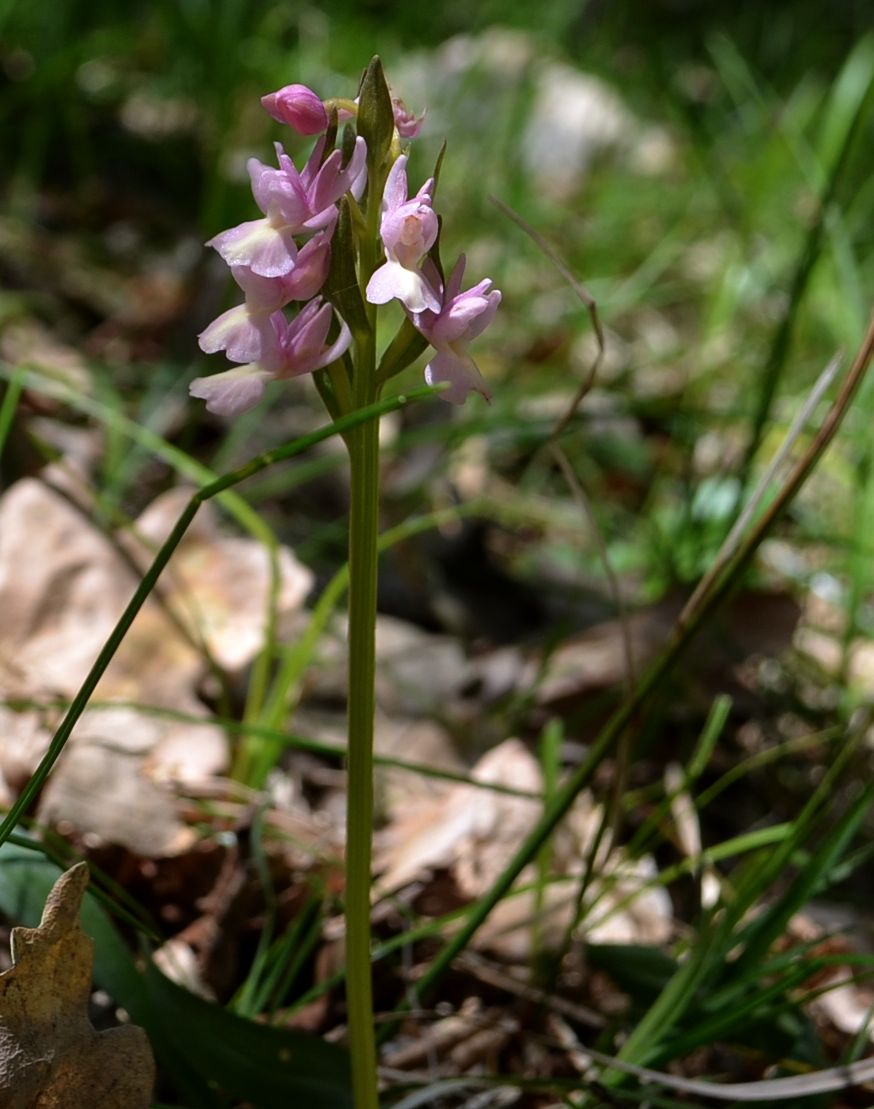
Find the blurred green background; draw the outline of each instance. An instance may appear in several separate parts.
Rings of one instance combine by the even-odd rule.
[[[574,295],[538,249],[488,199],[493,194],[516,209],[555,245],[598,302],[608,341],[598,385],[575,419],[567,451],[594,504],[614,564],[636,597],[649,599],[697,576],[712,556],[743,490],[833,353],[858,344],[872,295],[873,122],[871,4],[661,2],[357,4],[315,6],[248,0],[65,0],[0,2],[0,155],[4,166],[0,228],[0,339],[7,362],[23,357],[13,326],[32,319],[88,360],[103,396],[117,396],[130,415],[220,466],[241,455],[258,420],[242,423],[220,447],[216,422],[191,413],[184,390],[191,377],[218,367],[199,356],[194,336],[234,296],[224,269],[201,244],[217,231],[254,214],[244,167],[248,155],[270,158],[270,141],[282,136],[294,153],[303,148],[260,111],[258,96],[291,81],[304,81],[324,96],[354,93],[359,71],[379,51],[395,89],[415,111],[428,107],[427,128],[413,150],[413,179],[427,177],[444,136],[450,144],[440,185],[446,256],[467,250],[470,275],[488,274],[504,292],[504,309],[477,356],[497,395],[490,410],[468,404],[446,446],[484,434],[489,465],[525,489],[568,496],[559,476],[524,464],[590,367],[594,352],[591,323]],[[872,389],[867,388],[842,445],[795,514],[793,541],[816,552],[791,570],[805,580],[819,571],[824,546],[854,622],[869,618]],[[118,504],[142,473],[130,459],[109,453],[104,470]],[[580,559],[552,543],[549,559]],[[600,576],[594,547],[587,567]]]

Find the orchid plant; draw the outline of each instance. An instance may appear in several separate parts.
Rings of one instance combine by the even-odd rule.
[[[412,115],[390,91],[377,57],[363,75],[357,99],[321,99],[308,87],[294,83],[262,98],[262,106],[276,120],[304,136],[319,136],[302,171],[276,143],[277,169],[252,158],[248,164],[253,196],[263,216],[218,234],[208,242],[227,263],[245,301],[221,315],[198,336],[203,352],[223,351],[234,367],[193,381],[189,390],[213,412],[231,418],[259,403],[268,383],[310,374],[348,449],[351,475],[349,535],[349,655],[346,949],[349,1038],[356,1109],[374,1109],[378,1105],[371,983],[370,909],[377,543],[378,535],[378,417],[350,425],[350,416],[375,404],[384,385],[432,347],[424,377],[449,403],[462,404],[472,391],[489,400],[489,391],[467,347],[492,321],[502,297],[487,278],[462,291],[466,258],[461,256],[446,277],[439,254],[440,222],[434,207],[436,172],[411,197],[404,141],[417,138],[425,116]],[[380,332],[380,308],[395,300],[402,304],[406,318],[388,342]]]

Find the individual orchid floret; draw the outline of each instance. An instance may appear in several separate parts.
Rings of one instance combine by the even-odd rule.
[[[492,281],[486,278],[465,292],[460,292],[466,260],[463,254],[458,260],[445,285],[442,308],[436,313],[429,311],[413,316],[413,323],[437,351],[426,367],[425,378],[429,386],[447,382],[450,387],[439,395],[453,404],[462,404],[471,391],[479,392],[486,400],[490,400],[490,393],[473,359],[467,351],[467,344],[481,334],[493,319],[501,300],[501,292],[491,289]],[[427,268],[436,275],[436,269],[431,262]]]
[[[402,99],[392,96],[391,101],[395,127],[400,137],[406,139],[412,139],[419,136],[426,114],[425,110],[418,117],[408,109]]]
[[[360,136],[355,139],[353,153],[344,167],[342,150],[336,149],[322,162],[325,140],[320,138],[299,177],[299,187],[304,190],[312,216],[303,226],[307,229],[322,227],[333,221],[333,209],[342,196],[366,174],[366,160],[367,152],[365,140]],[[277,143],[277,152],[281,169],[293,180],[298,177],[292,161]],[[332,212],[328,218],[324,212]]]
[[[341,151],[335,150],[323,163],[324,139],[318,142],[303,170],[299,174],[280,144],[276,144],[279,169],[266,166],[256,159],[249,159],[248,166],[254,198],[264,215],[263,219],[248,221],[213,238],[206,244],[214,247],[229,266],[247,266],[255,275],[271,278],[287,276],[296,266],[299,251],[294,237],[332,228],[337,217],[336,203],[365,172],[366,146],[363,139],[358,137],[350,161],[343,167]]]
[[[313,90],[302,84],[291,84],[261,98],[261,104],[271,117],[280,122],[290,126],[301,135],[314,135],[323,133],[328,127],[328,114],[322,101]]]
[[[384,304],[393,299],[399,299],[409,312],[440,311],[441,305],[437,294],[423,275],[421,268],[422,262],[436,239],[439,225],[432,204],[433,179],[429,179],[413,198],[408,198],[407,155],[401,155],[394,163],[387,177],[383,198],[380,232],[386,256],[386,262],[373,273],[367,285],[366,296],[369,303]]]
[[[333,317],[332,306],[318,297],[305,306],[290,324],[280,310],[275,312],[268,318],[273,337],[258,360],[215,375],[195,379],[188,388],[192,396],[206,400],[208,411],[225,416],[237,416],[259,402],[269,381],[299,376],[324,368],[342,356],[351,344],[351,334],[345,323],[341,323],[340,332],[332,344],[327,341]]]
[[[330,238],[328,232],[320,232],[300,249],[294,269],[285,277],[269,278],[257,275],[247,266],[231,266],[232,276],[245,294],[245,303],[228,310],[211,323],[197,338],[201,350],[208,354],[224,350],[231,362],[258,362],[274,342],[274,330],[270,317],[277,311],[292,301],[307,301],[320,291],[326,279],[330,260]]]
[[[272,318],[276,330],[277,342],[275,347],[262,363],[277,378],[282,379],[304,375],[326,367],[343,355],[351,344],[351,332],[342,319],[339,334],[332,344],[328,344],[328,335],[334,315],[333,307],[318,296],[304,307],[290,324],[282,313],[276,313]]]

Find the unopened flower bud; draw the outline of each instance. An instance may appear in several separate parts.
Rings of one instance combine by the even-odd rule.
[[[271,117],[290,126],[301,135],[311,135],[323,133],[328,125],[328,115],[322,101],[312,89],[300,84],[291,84],[261,98],[261,104]]]

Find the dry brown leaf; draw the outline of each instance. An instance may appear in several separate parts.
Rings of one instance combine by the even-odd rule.
[[[418,717],[428,715],[443,715],[470,679],[470,666],[461,647],[455,640],[428,632],[402,619],[380,613],[376,625],[376,652],[377,658],[376,691],[377,703],[384,712],[392,716]],[[345,614],[337,614],[319,647],[318,664],[307,674],[306,695],[309,700],[335,701],[345,697],[347,692],[347,627]]]
[[[391,892],[437,869],[459,869],[457,876],[466,894],[473,896],[501,871],[501,862],[532,826],[537,814],[537,804],[532,800],[481,790],[474,786],[460,784],[441,788],[429,804],[418,797],[410,804],[399,803],[391,823],[387,829],[377,861],[381,874],[378,887],[384,892]],[[539,782],[537,767],[518,740],[509,740],[487,754],[471,772],[471,777],[526,789],[537,789]]]
[[[271,571],[269,553],[262,544],[243,538],[222,536],[219,531],[217,514],[210,503],[202,506],[168,566],[166,582],[169,586],[168,602],[175,613],[205,641],[215,661],[227,670],[236,670],[246,665],[259,651],[264,640],[265,618]],[[177,487],[157,498],[136,522],[135,531],[141,542],[140,552],[151,552],[166,538],[189,499],[192,491]],[[297,560],[286,546],[278,550],[279,590],[276,609],[280,618],[298,611],[315,582],[312,572]]]
[[[437,869],[450,869],[464,896],[477,897],[493,884],[542,811],[542,803],[536,798],[489,791],[473,785],[433,783],[433,798],[427,802],[419,795],[398,799],[377,860],[381,871],[380,888],[388,893]],[[537,795],[543,787],[540,766],[522,742],[511,738],[485,754],[469,773],[476,780]]]
[[[418,794],[408,802],[399,799],[376,852],[379,894],[389,893],[440,870],[449,871],[461,895],[474,900],[490,888],[542,814],[542,802],[534,798],[487,791],[468,784],[447,785],[435,783],[435,797],[429,801]],[[618,849],[612,850],[605,836],[590,896],[600,895],[597,908],[586,923],[586,935],[591,941],[656,943],[668,938],[672,925],[670,898],[661,888],[645,888],[654,876],[654,865],[648,857],[633,861]],[[534,920],[538,921],[539,942],[549,946],[560,942],[571,922],[576,905],[576,881],[548,884],[539,903],[533,890],[503,899],[477,934],[475,943],[509,958],[525,960],[530,954]],[[552,842],[552,864],[555,874],[574,878],[580,876],[602,812],[587,793],[580,794]],[[542,772],[536,759],[520,741],[511,738],[487,753],[471,771],[472,778],[534,793],[542,791]],[[537,876],[531,866],[520,875],[520,885],[532,884]]]
[[[165,976],[190,992],[211,1001],[216,1001],[215,992],[205,979],[199,956],[184,936],[173,936],[153,952],[152,961]]]
[[[90,393],[92,388],[91,374],[85,360],[75,348],[63,343],[51,329],[31,318],[27,318],[11,322],[0,331],[0,354],[8,363],[40,369],[49,379],[55,379],[82,393]],[[46,396],[41,393],[40,398],[42,405],[47,403]]]
[[[116,749],[106,744],[80,741],[70,746],[47,782],[41,797],[38,812],[38,820],[66,832],[71,830],[86,833],[86,839],[117,844],[144,858],[158,858],[172,856],[188,850],[196,840],[196,833],[181,821],[173,793],[146,778],[142,771],[142,759],[135,754]]]
[[[799,956],[799,962],[804,958],[847,956],[847,963],[834,963],[813,971],[804,984],[812,990],[812,999],[809,1003],[810,1012],[844,1036],[855,1037],[865,1036],[869,1042],[874,1042],[874,1029],[871,1025],[870,1015],[873,1001],[870,985],[861,978],[854,979],[853,957],[857,950],[851,937],[864,934],[866,927],[864,919],[856,908],[816,900],[791,919],[780,946],[790,949],[796,945],[807,948],[807,956]]]
[[[13,485],[0,502],[0,608],[4,612],[0,635],[0,689],[7,695],[27,697],[47,693],[72,696],[130,594],[130,577],[105,540],[69,503],[35,479],[24,479]]]
[[[538,705],[553,706],[580,699],[621,684],[627,674],[625,640],[626,634],[637,671],[645,669],[663,648],[685,600],[681,594],[672,594],[656,604],[627,615],[624,628],[620,621],[613,620],[591,627],[561,643],[548,659],[545,675],[536,692]],[[688,666],[705,679],[709,675],[719,675],[719,682],[724,683],[724,674],[751,655],[776,655],[790,647],[799,615],[798,605],[785,593],[750,590],[736,596],[701,640]]]
[[[41,758],[63,712],[50,701],[73,697],[136,587],[138,577],[132,566],[81,510],[40,480],[22,479],[0,499],[0,675],[0,775],[0,804],[14,799]],[[97,701],[132,700],[205,720],[208,715],[196,692],[206,668],[198,642],[205,641],[217,663],[232,671],[252,660],[263,642],[270,576],[269,554],[255,541],[221,536],[215,514],[205,505],[175,554],[160,584],[166,605],[189,630],[187,636],[156,599],[148,600],[96,689]],[[181,850],[186,837],[175,813],[175,798],[163,783],[199,781],[222,771],[227,763],[227,742],[223,731],[205,723],[191,723],[120,706],[87,712],[77,726],[64,759],[58,765],[40,815],[127,846],[141,854],[163,854]],[[134,559],[145,565],[176,519],[190,493],[178,489],[154,502],[137,524],[138,538],[120,537]],[[280,618],[298,610],[311,584],[311,574],[285,548],[279,552],[280,587],[277,605]],[[89,790],[119,801],[113,804],[86,804]],[[62,482],[82,502],[88,493],[66,479]],[[107,751],[102,785],[99,751]]]
[[[14,928],[11,936],[12,968],[0,975],[0,1105],[5,1109],[69,1109],[90,1106],[101,1109],[149,1109],[155,1073],[153,1055],[143,1030],[130,1024],[97,1033],[87,1017],[93,959],[92,940],[80,929],[79,912],[89,875],[86,863],[79,863],[60,877],[48,897],[39,928]]]

